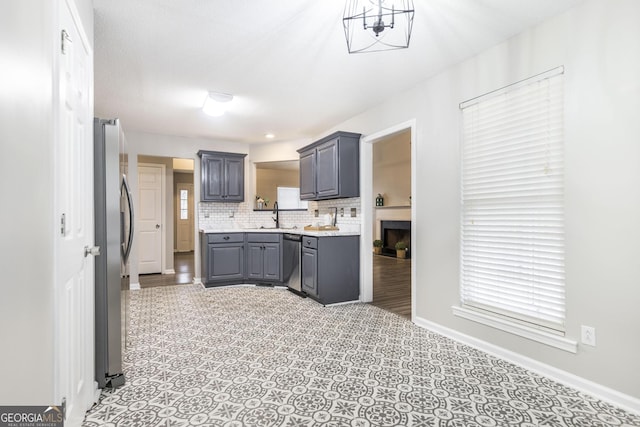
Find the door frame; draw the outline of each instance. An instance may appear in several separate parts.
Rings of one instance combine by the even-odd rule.
[[[403,131],[410,130],[411,142],[411,239],[412,243],[411,284],[411,319],[415,324],[416,312],[416,268],[419,250],[417,243],[417,208],[418,198],[416,189],[417,129],[416,118],[363,137],[360,142],[360,155],[361,205],[362,219],[360,241],[361,247],[360,262],[361,266],[360,279],[360,301],[365,302],[373,302],[373,253],[371,249],[373,245],[373,223],[375,216],[375,212],[373,192],[373,144]]]
[[[52,47],[53,60],[52,81],[52,109],[54,157],[52,161],[53,191],[53,241],[52,254],[54,271],[53,284],[53,305],[52,316],[53,350],[52,371],[53,383],[52,394],[53,402],[47,403],[66,404],[68,411],[65,416],[64,424],[75,425],[81,423],[87,410],[97,401],[100,393],[94,377],[95,333],[93,328],[95,288],[95,270],[93,257],[77,253],[78,258],[84,256],[84,282],[79,285],[85,287],[82,293],[69,301],[64,301],[64,288],[68,285],[61,282],[60,273],[69,262],[62,248],[59,214],[62,208],[59,187],[62,176],[70,173],[68,169],[62,170],[64,163],[59,160],[60,145],[64,137],[63,112],[62,104],[64,100],[62,78],[63,65],[60,56],[60,38],[61,30],[66,29],[62,14],[68,13],[77,33],[78,39],[74,35],[68,41],[86,52],[88,61],[85,70],[88,74],[87,101],[86,107],[82,112],[85,116],[85,124],[84,145],[80,151],[82,162],[89,161],[85,168],[86,175],[74,177],[86,188],[76,208],[84,217],[83,234],[85,247],[91,247],[95,244],[94,187],[93,103],[93,51],[74,0],[59,0],[53,3],[53,10],[55,15],[53,28],[56,42]],[[70,378],[82,383],[81,389],[75,389],[77,399],[72,400],[73,396],[67,395]],[[79,315],[74,326],[70,324],[70,313],[76,309]],[[64,368],[72,359],[76,359],[75,371],[69,372]],[[70,339],[85,348],[67,348]],[[79,220],[69,218],[72,227]],[[78,335],[75,339],[71,337],[74,333]],[[67,354],[72,350],[76,354]]]
[[[138,163],[137,168],[137,179],[138,205],[140,202],[140,189],[139,180],[141,167],[156,167],[161,169],[161,215],[161,238],[160,274],[169,274],[165,271],[166,265],[166,219],[166,165],[159,163]],[[136,224],[136,236],[133,238],[139,242],[139,236],[140,228],[139,224]],[[137,264],[138,263],[137,269],[139,272],[140,255],[138,252]],[[140,246],[138,246],[138,251],[140,251]],[[139,221],[139,215],[136,220]]]

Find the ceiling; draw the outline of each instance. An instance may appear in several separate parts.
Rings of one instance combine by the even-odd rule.
[[[415,0],[415,16],[410,48],[400,50],[348,55],[342,21],[345,0],[95,0],[95,111],[97,116],[121,118],[125,130],[248,143],[258,143],[312,138],[397,93],[408,89],[451,65],[482,51],[576,4],[582,0]],[[234,99],[228,112],[222,117],[207,117],[201,109],[208,91],[234,94]],[[266,140],[265,133],[275,133],[275,139]]]

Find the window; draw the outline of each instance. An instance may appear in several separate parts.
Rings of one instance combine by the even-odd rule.
[[[188,208],[188,190],[184,189],[180,189],[180,219],[183,220],[187,220],[189,219]]]
[[[300,198],[300,189],[296,187],[285,187],[277,186],[277,198],[279,209],[307,209],[308,205],[308,201],[302,201]]]
[[[463,128],[462,144],[461,305],[504,320],[549,332],[563,333],[565,317],[563,121],[563,69],[559,68],[461,104]]]

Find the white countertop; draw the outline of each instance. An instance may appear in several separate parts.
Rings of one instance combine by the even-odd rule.
[[[234,228],[200,229],[200,232],[205,234],[210,233],[284,233],[320,237],[343,236],[356,236],[360,235],[359,226],[345,226],[344,229],[327,231],[312,231],[301,228]]]

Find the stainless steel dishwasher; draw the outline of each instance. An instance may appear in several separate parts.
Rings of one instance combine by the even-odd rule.
[[[302,237],[301,235],[285,233],[283,236],[283,278],[285,283],[290,291],[305,298],[307,296],[302,292],[300,270],[301,245]]]

